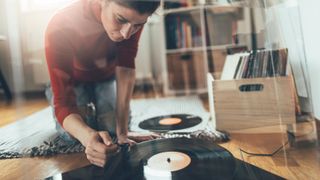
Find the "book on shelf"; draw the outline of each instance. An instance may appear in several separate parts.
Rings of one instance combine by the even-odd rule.
[[[186,15],[180,16],[179,14],[177,15],[170,15],[166,16],[165,22],[166,24],[166,39],[167,49],[178,49],[185,48],[200,47],[202,46],[201,35],[201,29],[197,24],[192,16],[193,15]]]
[[[209,8],[205,10],[205,14],[206,28],[208,32],[207,36],[207,40],[208,46],[216,46],[221,45],[236,44],[240,43],[238,37],[237,38],[238,25],[238,21],[242,19],[243,19],[243,11],[239,8],[234,7],[230,9],[230,7],[224,6],[226,7],[213,8]]]
[[[173,0],[171,1],[165,1],[164,4],[164,9],[173,9],[187,7],[191,7],[196,6],[200,4],[200,1],[198,0]]]

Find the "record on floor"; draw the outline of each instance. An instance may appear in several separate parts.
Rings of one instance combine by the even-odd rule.
[[[147,119],[139,123],[139,127],[142,129],[152,131],[158,131],[156,132],[175,130],[179,130],[188,128],[193,127],[201,123],[202,119],[198,116],[193,115],[189,114],[172,114],[174,115],[169,115],[153,117],[154,118]]]
[[[128,150],[123,151],[116,156],[110,159],[110,163],[106,168],[105,177],[111,179],[118,179],[125,180],[129,179],[142,180],[190,180],[199,179],[203,180],[210,179],[233,179],[235,168],[235,160],[230,152],[219,146],[208,141],[202,140],[197,140],[186,138],[174,138],[172,139],[160,139],[142,143],[133,146]]]

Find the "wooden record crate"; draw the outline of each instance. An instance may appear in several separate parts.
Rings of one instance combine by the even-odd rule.
[[[292,76],[288,76],[267,78],[242,79],[236,80],[214,80],[212,74],[208,73],[208,84],[209,102],[211,115],[215,121],[215,127],[219,130],[225,130],[227,131],[267,126],[285,124],[291,124],[295,123],[295,103],[294,86]],[[249,86],[252,85],[263,87],[258,91],[240,91],[241,87]]]

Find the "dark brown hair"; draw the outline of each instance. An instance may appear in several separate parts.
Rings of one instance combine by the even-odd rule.
[[[105,1],[114,2],[118,4],[135,10],[141,14],[147,14],[145,13],[151,14],[158,8],[160,4],[160,0],[107,0]]]

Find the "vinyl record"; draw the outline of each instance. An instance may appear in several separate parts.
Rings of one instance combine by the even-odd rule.
[[[141,180],[181,180],[232,179],[235,171],[235,161],[231,153],[219,146],[208,141],[202,140],[197,140],[186,138],[176,138],[172,139],[163,139],[150,141],[135,145],[126,153],[123,152],[121,157],[115,157],[107,169],[106,177],[113,179],[130,180],[128,179]]]
[[[203,121],[200,117],[188,114],[172,114],[174,115],[159,116],[148,119],[141,122],[140,121],[139,127],[142,129],[152,131],[160,132],[174,130],[179,130],[189,128],[197,125],[201,123]]]

